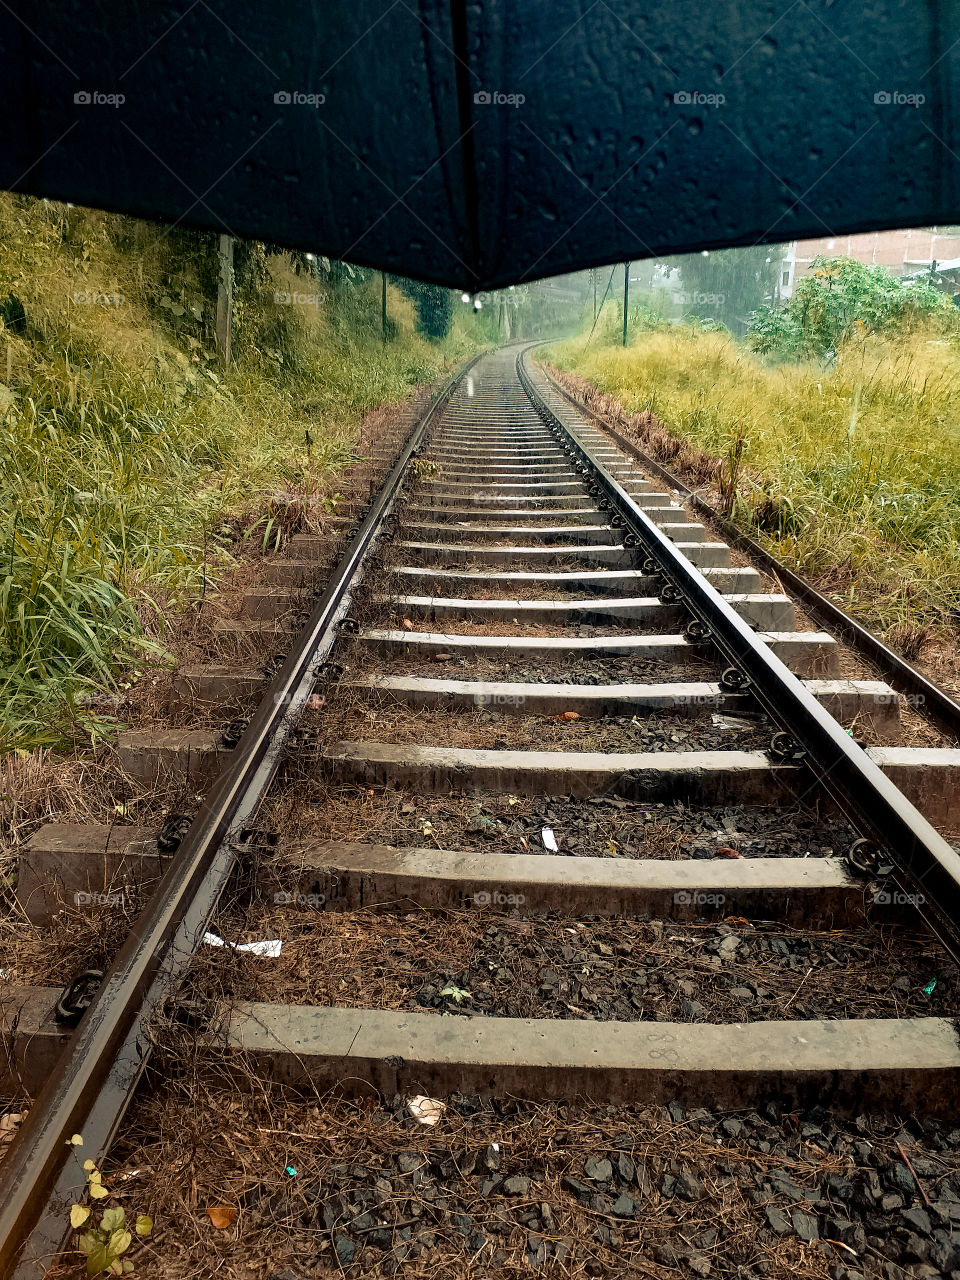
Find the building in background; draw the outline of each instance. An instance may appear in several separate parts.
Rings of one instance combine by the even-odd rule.
[[[960,229],[953,227],[931,227],[875,232],[791,242],[784,245],[778,296],[785,301],[792,297],[798,279],[808,272],[813,259],[819,256],[847,256],[867,265],[882,265],[896,276],[915,275],[938,268],[948,272],[952,280],[960,255]],[[954,286],[947,284],[947,291],[954,292]]]

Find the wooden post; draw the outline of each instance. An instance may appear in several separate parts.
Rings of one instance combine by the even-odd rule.
[[[234,289],[234,240],[231,236],[223,234],[219,236],[219,275],[216,320],[216,340],[220,366],[225,370],[230,366]]]
[[[381,319],[382,341],[385,345],[387,341],[387,278],[385,272],[381,272],[382,282],[381,305]]]
[[[624,263],[624,292],[623,315],[623,330],[622,345],[626,348],[628,333],[628,317],[629,295],[629,276],[630,262]]]

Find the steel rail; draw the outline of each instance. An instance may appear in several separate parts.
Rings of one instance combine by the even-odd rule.
[[[650,456],[638,444],[588,406],[582,404],[545,369],[544,374],[553,389],[578,411],[598,425],[623,449],[675,490],[718,529],[728,543],[746,554],[768,573],[776,577],[801,601],[811,617],[841,634],[847,643],[877,667],[878,672],[897,690],[904,693],[945,731],[960,739],[960,705],[948,693],[887,646],[860,623],[733,524],[667,467]]]
[[[517,375],[541,419],[564,446],[587,468],[597,491],[602,493],[645,549],[660,574],[672,585],[693,617],[702,624],[704,640],[714,645],[743,679],[768,716],[788,733],[803,752],[806,765],[856,828],[880,850],[889,852],[895,879],[920,888],[917,910],[955,956],[960,953],[960,856],[809,692],[804,685],[754,632],[553,411],[537,387],[526,365],[532,344],[517,354]]]
[[[38,1280],[69,1233],[69,1205],[85,1187],[84,1159],[101,1159],[109,1147],[150,1055],[148,1020],[182,976],[202,938],[229,877],[244,851],[243,830],[248,827],[282,760],[284,746],[337,635],[338,624],[345,617],[358,576],[377,543],[398,498],[409,465],[434,418],[479,356],[467,362],[446,381],[418,422],[308,620],[294,650],[286,658],[157,887],[64,1050],[55,1075],[46,1084],[0,1165],[0,1274],[19,1280]],[[68,1142],[74,1133],[83,1136],[82,1148]]]

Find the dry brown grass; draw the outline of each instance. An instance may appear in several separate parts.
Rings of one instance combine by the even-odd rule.
[[[955,1016],[960,1010],[956,967],[929,937],[891,925],[856,930],[803,930],[769,922],[695,925],[627,918],[585,921],[552,914],[523,915],[515,911],[418,909],[399,916],[375,910],[321,912],[265,901],[220,916],[216,930],[231,943],[281,937],[285,947],[277,960],[220,948],[204,948],[198,956],[191,980],[205,993],[222,992],[231,1000],[392,1010],[419,1009],[418,992],[462,983],[469,993],[461,1002],[447,999],[444,1014],[533,1018],[737,1022],[755,1020]],[[739,938],[741,950],[721,961],[712,949],[719,931]],[[684,1011],[684,997],[695,995],[704,1007],[696,1018]],[[772,938],[792,948],[789,957],[765,948]],[[539,985],[548,971],[557,979],[548,993]],[[922,990],[932,974],[938,979],[932,996]],[[733,991],[755,990],[755,998],[744,1001]]]
[[[778,1171],[803,1187],[818,1187],[829,1174],[852,1175],[853,1161],[799,1136],[796,1118],[785,1120],[786,1153],[763,1152],[754,1140],[719,1140],[695,1119],[674,1120],[661,1108],[518,1103],[450,1106],[437,1128],[427,1129],[412,1120],[402,1099],[347,1101],[332,1096],[296,1097],[252,1077],[242,1094],[202,1076],[187,1044],[175,1044],[165,1052],[164,1086],[141,1093],[104,1175],[130,1213],[149,1212],[156,1223],[153,1236],[136,1250],[137,1274],[161,1280],[267,1280],[283,1273],[323,1280],[346,1274],[332,1254],[336,1229],[325,1230],[320,1212],[325,1203],[342,1204],[341,1223],[348,1230],[352,1213],[338,1197],[360,1188],[382,1187],[376,1214],[395,1233],[410,1223],[415,1234],[432,1227],[432,1243],[401,1265],[409,1280],[476,1277],[510,1280],[529,1273],[523,1217],[547,1207],[554,1225],[543,1236],[572,1246],[566,1262],[546,1264],[543,1273],[566,1280],[627,1276],[653,1280],[680,1280],[692,1241],[721,1278],[752,1273],[759,1262],[770,1280],[828,1280],[843,1252],[802,1244],[795,1236],[773,1241],[765,1229],[764,1208],[779,1198],[756,1193],[761,1177]],[[625,1150],[642,1173],[636,1220],[626,1223],[584,1205],[563,1185],[564,1176],[582,1178],[585,1155]],[[532,1178],[529,1194],[511,1198],[499,1188],[484,1196],[479,1187],[485,1153],[495,1142],[501,1151],[500,1177],[518,1173]],[[439,1186],[443,1205],[468,1216],[487,1241],[476,1253],[424,1195]],[[692,1202],[668,1198],[660,1190],[664,1175],[687,1168],[701,1180],[704,1195]],[[891,1121],[870,1135],[878,1160],[897,1160],[897,1125]],[[346,1271],[349,1276],[385,1275],[383,1252],[369,1246]],[[214,1230],[205,1210],[214,1204],[236,1207],[236,1221],[224,1231]],[[419,1156],[428,1181],[397,1175],[396,1156]],[[956,1171],[960,1160],[954,1153],[939,1156],[945,1172]],[[436,1183],[431,1176],[445,1160],[452,1173]],[[871,1248],[869,1265],[875,1269],[879,1256]],[[52,1275],[75,1275],[67,1266]]]
[[[688,732],[700,747],[705,737],[717,737],[718,749],[727,748],[764,750],[773,731],[768,722],[758,714],[755,729],[711,731],[709,718],[687,716],[682,708],[672,712],[589,718],[564,710],[561,701],[553,714],[507,714],[480,706],[468,706],[461,709],[410,707],[376,690],[368,694],[342,685],[319,710],[305,713],[302,727],[324,741],[371,741],[413,745],[436,744],[458,749],[551,750],[561,751],[616,752],[650,750],[650,744],[639,731],[649,731],[669,744],[673,734],[682,736],[670,749],[682,750]]]

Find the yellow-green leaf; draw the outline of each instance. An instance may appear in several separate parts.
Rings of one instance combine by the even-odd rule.
[[[78,1134],[74,1134],[68,1141],[68,1145],[78,1147],[83,1145],[83,1141],[82,1136]]]
[[[137,1235],[146,1235],[151,1232],[153,1225],[152,1219],[147,1215],[140,1215],[136,1220],[135,1228]]]
[[[79,1204],[75,1204],[71,1206],[70,1218],[71,1228],[78,1229],[86,1223],[91,1214],[91,1208]]]
[[[88,1274],[95,1274],[108,1270],[113,1259],[109,1255],[107,1245],[99,1239],[95,1239],[92,1247],[87,1256],[86,1270]]]
[[[90,1195],[95,1199],[101,1199],[106,1198],[109,1194],[109,1189],[99,1184],[90,1184],[89,1189]]]
[[[132,1241],[132,1237],[130,1233],[124,1229],[120,1229],[112,1231],[108,1243],[108,1250],[114,1257],[118,1257],[124,1253],[129,1247]]]
[[[91,1184],[99,1184],[102,1180],[102,1176],[94,1165],[88,1173],[88,1182]]]
[[[96,1166],[94,1161],[90,1159],[85,1161],[83,1166],[84,1170],[88,1172],[96,1170]]]
[[[115,1231],[124,1227],[125,1223],[125,1212],[122,1207],[116,1206],[104,1210],[100,1223],[100,1228],[109,1232]]]

